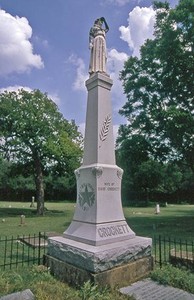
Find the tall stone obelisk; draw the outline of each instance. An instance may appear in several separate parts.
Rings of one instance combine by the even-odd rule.
[[[95,73],[87,80],[86,84],[88,91],[88,99],[86,123],[84,152],[83,165],[75,171],[77,182],[77,203],[74,218],[69,228],[65,231],[64,236],[71,239],[93,245],[102,245],[128,239],[135,236],[134,232],[128,226],[124,217],[121,202],[121,180],[123,171],[115,163],[114,140],[113,136],[112,115],[110,91],[112,84],[112,80],[105,74],[99,73]]]
[[[115,284],[120,285],[124,284],[124,278],[130,281],[135,281],[135,279],[145,275],[151,268],[151,239],[147,238],[137,237],[128,225],[124,216],[121,201],[121,182],[123,170],[115,164],[115,156],[112,117],[111,96],[111,88],[113,83],[106,71],[106,44],[105,35],[109,28],[104,18],[101,18],[96,20],[90,31],[90,42],[91,54],[89,70],[90,76],[86,83],[88,95],[83,165],[75,171],[77,182],[77,200],[76,207],[73,219],[70,225],[64,233],[63,237],[54,237],[49,239],[47,260],[52,269],[55,274],[63,274],[63,278],[68,281],[72,281],[79,277],[78,283],[82,282],[89,279],[95,279],[97,283],[114,285]],[[71,280],[64,274],[68,270],[68,277],[71,272]],[[116,283],[113,279],[116,273],[117,274]],[[62,266],[59,271],[56,266]],[[61,269],[65,270],[63,273]]]

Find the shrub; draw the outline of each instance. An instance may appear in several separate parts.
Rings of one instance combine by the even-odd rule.
[[[173,265],[168,264],[168,265],[162,267],[161,269],[157,268],[151,273],[151,278],[156,281],[160,283],[165,285],[169,285],[174,287],[179,288],[191,293],[194,293],[194,274],[189,271],[185,270],[182,268],[178,268],[171,266]]]

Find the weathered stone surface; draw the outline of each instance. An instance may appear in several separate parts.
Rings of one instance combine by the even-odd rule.
[[[77,183],[77,201],[74,216],[70,225],[64,233],[65,237],[79,242],[97,246],[110,243],[126,240],[135,237],[135,233],[131,229],[126,222],[123,212],[121,200],[121,183],[123,170],[115,164],[115,158],[111,102],[110,91],[112,84],[112,80],[107,76],[100,73],[96,73],[85,82],[88,90],[88,98],[86,124],[83,165],[75,171]]]
[[[84,269],[79,268],[57,259],[47,255],[45,260],[48,267],[50,267],[52,273],[60,280],[68,283],[74,285],[78,286],[83,285],[83,283],[89,280],[101,286],[109,286],[113,289],[115,286],[120,287],[127,285],[141,279],[149,274],[153,267],[153,259],[151,256],[137,260],[109,270],[101,272],[93,273]]]
[[[35,300],[35,296],[33,294],[30,289],[28,289],[24,290],[24,291],[11,294],[1,297],[0,300]]]
[[[71,267],[73,275],[83,278],[93,276],[93,280],[118,285],[117,276],[121,282],[126,276],[134,280],[138,278],[141,273],[143,277],[151,268],[151,248],[152,240],[149,238],[137,237],[126,222],[122,207],[121,198],[121,183],[123,170],[116,165],[114,145],[111,99],[110,91],[113,83],[109,76],[103,72],[97,72],[94,72],[86,82],[88,95],[83,163],[75,172],[77,183],[77,201],[74,216],[70,225],[64,233],[64,237],[50,237],[48,240],[48,257],[53,269],[53,273],[61,274],[60,265],[66,269],[67,273],[71,273]],[[149,264],[146,265],[137,262],[142,262],[142,259]]]
[[[129,286],[120,289],[121,293],[126,294],[132,296],[136,299],[141,300],[151,300],[149,299],[156,300],[194,300],[194,295],[180,289],[174,288],[170,286],[165,286],[153,281],[150,279],[144,279],[146,280],[139,281]]]
[[[75,266],[79,268],[82,268],[95,273],[100,272],[111,269],[118,266],[143,258],[151,256],[151,247],[152,241],[150,238],[136,237],[128,240],[115,243],[98,246],[93,246],[71,240],[61,237],[55,237],[49,239],[48,248],[48,255]]]

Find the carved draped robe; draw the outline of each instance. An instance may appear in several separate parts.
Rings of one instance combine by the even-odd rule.
[[[90,75],[94,73],[99,72],[106,73],[106,59],[107,61],[106,49],[105,30],[101,28],[95,28],[95,26],[91,29],[92,41],[92,46],[90,59],[89,72]]]

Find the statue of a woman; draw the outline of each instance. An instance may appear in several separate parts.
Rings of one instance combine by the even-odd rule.
[[[89,74],[91,75],[96,72],[106,73],[106,62],[107,58],[106,51],[106,42],[105,35],[106,37],[106,32],[108,32],[109,28],[106,21],[104,17],[95,20],[93,27],[90,29],[89,36],[89,48],[91,51],[90,63],[89,68]],[[103,29],[103,25],[104,23],[104,27]]]

